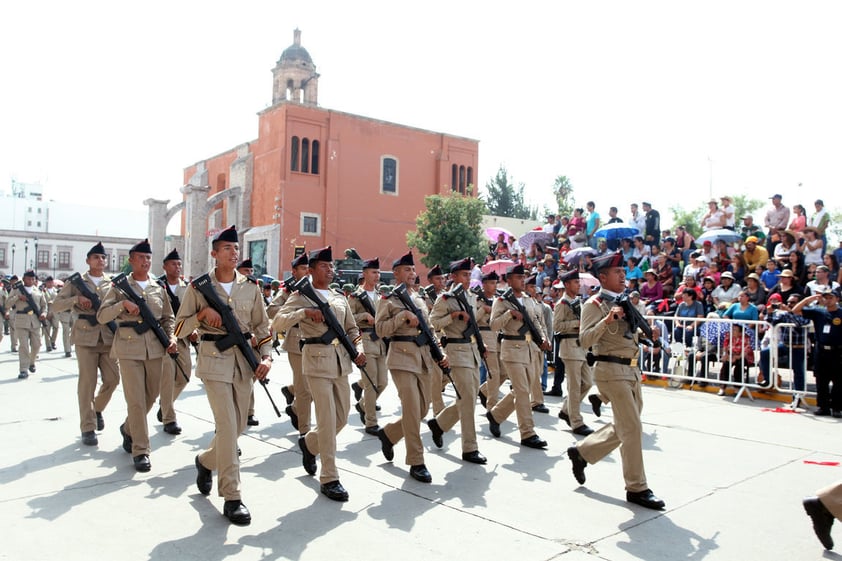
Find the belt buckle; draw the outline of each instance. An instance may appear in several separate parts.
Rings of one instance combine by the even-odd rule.
[[[632,358],[629,366],[636,367],[638,366],[638,359],[636,358]]]
[[[32,312],[31,310],[27,312],[27,315],[33,315],[33,310]]]
[[[532,337],[531,333],[527,333],[525,336],[525,341],[530,342],[532,341]]]
[[[334,338],[331,342],[331,345],[335,346],[335,347],[339,345],[339,341],[338,338]]]
[[[471,335],[470,338],[470,342],[474,344],[476,343],[476,339],[475,335]]]

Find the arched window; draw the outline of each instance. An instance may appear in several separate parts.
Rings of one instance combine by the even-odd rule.
[[[465,189],[466,171],[465,166],[459,166],[459,191],[461,194],[465,194]]]
[[[392,156],[381,156],[381,193],[388,194],[397,194],[399,185],[399,164],[397,159]]]
[[[298,136],[293,136],[292,138],[290,150],[290,169],[293,171],[298,171],[299,167],[299,148],[300,142]]]
[[[313,140],[311,150],[311,167],[310,172],[313,174],[319,174],[319,156],[320,142],[317,140]]]
[[[454,165],[453,163],[452,168],[451,187],[452,191],[456,191],[458,187],[458,167],[455,163]]]
[[[466,184],[467,189],[471,189],[474,184],[473,172],[473,168],[468,166],[467,171],[467,186]]]
[[[286,94],[285,98],[288,102],[292,99],[292,95],[294,90],[294,83],[292,79],[287,80],[286,89]]]
[[[301,173],[309,173],[310,147],[310,142],[308,138],[303,138],[301,142]]]

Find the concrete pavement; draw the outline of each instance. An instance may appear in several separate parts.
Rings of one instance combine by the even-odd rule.
[[[337,504],[318,494],[318,480],[304,474],[296,434],[286,417],[276,419],[262,390],[255,389],[260,426],[250,428],[241,439],[244,501],[254,517],[250,527],[233,527],[221,516],[222,500],[215,491],[207,498],[196,491],[193,458],[213,436],[213,422],[201,384],[195,377],[175,406],[184,432],[176,438],[165,433],[150,413],[152,472],[139,474],[122,448],[118,428],[127,411],[120,388],[105,413],[106,427],[94,448],[80,444],[76,400],[76,361],[60,352],[42,353],[37,372],[25,381],[17,380],[17,355],[10,354],[8,336],[0,344],[0,436],[5,448],[0,461],[0,522],[5,534],[0,560],[81,559],[159,560],[272,559],[506,559],[539,560],[813,559],[824,555],[800,503],[802,497],[842,476],[841,468],[804,462],[840,462],[840,420],[766,411],[780,403],[742,400],[739,404],[705,393],[650,387],[644,389],[645,462],[650,486],[668,505],[661,513],[626,504],[618,452],[586,470],[588,482],[581,487],[573,479],[565,450],[576,438],[558,417],[559,398],[547,398],[550,414],[535,414],[538,434],[550,442],[545,452],[520,447],[514,422],[503,423],[503,438],[491,438],[485,418],[478,418],[480,451],[490,459],[486,467],[462,463],[458,432],[446,434],[444,449],[436,449],[425,426],[422,430],[432,485],[408,479],[403,443],[396,446],[394,463],[384,461],[377,438],[366,435],[355,411],[338,439],[338,465],[351,501]],[[279,387],[292,379],[285,355],[275,360],[270,387],[279,406],[284,402]],[[382,396],[384,418],[397,414],[399,404],[393,385]],[[610,406],[598,420],[585,405],[585,422],[596,428],[611,418]]]

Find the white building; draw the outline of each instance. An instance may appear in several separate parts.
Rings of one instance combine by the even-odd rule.
[[[129,248],[148,236],[148,214],[146,208],[136,210],[114,209],[45,200],[39,184],[24,184],[13,181],[11,193],[0,193],[0,273],[7,275],[16,274],[20,276],[25,270],[34,269],[41,279],[49,275],[62,279],[77,271],[86,270],[86,253],[92,246],[101,241],[109,257],[108,272],[116,272],[127,262]],[[160,270],[160,265],[153,263],[153,272]],[[178,239],[173,247],[181,247]]]

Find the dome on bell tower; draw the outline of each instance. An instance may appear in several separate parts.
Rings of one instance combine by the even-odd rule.
[[[294,29],[294,43],[283,51],[273,70],[273,105],[283,101],[313,105],[317,105],[318,82],[319,75],[308,51],[301,44],[301,33],[300,29]]]

